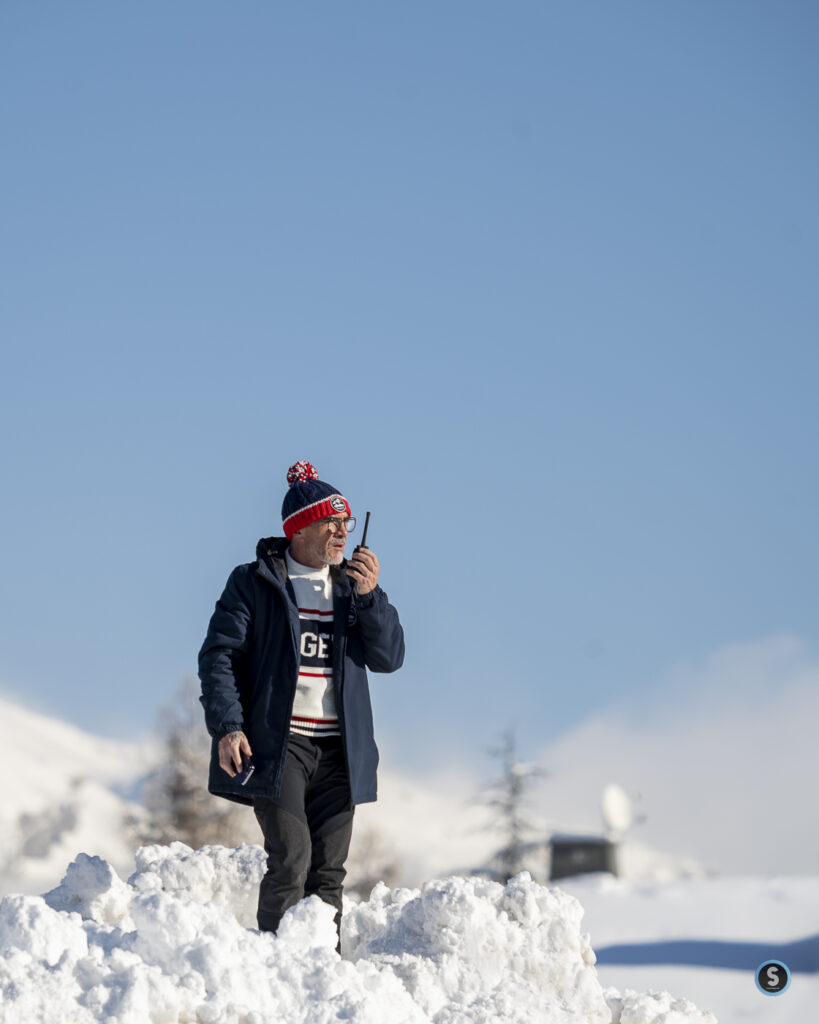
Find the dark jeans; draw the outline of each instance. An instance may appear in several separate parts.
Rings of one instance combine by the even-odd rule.
[[[291,733],[280,795],[275,798],[254,798],[254,811],[263,833],[268,868],[261,882],[257,918],[260,931],[276,931],[284,912],[304,897],[315,894],[336,909],[336,928],[340,929],[343,883],[346,873],[344,865],[350,845],[354,812],[342,746],[340,737],[309,738]]]

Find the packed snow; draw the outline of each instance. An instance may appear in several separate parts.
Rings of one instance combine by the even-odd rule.
[[[453,876],[429,882],[419,890],[376,886],[369,900],[345,907],[341,958],[336,952],[332,909],[313,896],[288,911],[276,936],[256,931],[253,920],[257,887],[264,868],[264,852],[257,846],[191,848],[176,843],[142,848],[136,854],[137,870],[125,883],[105,859],[81,854],[69,867],[61,884],[44,896],[8,895],[0,902],[0,1020],[5,1024],[112,1024],[171,1024],[194,1021],[203,1024],[323,1024],[340,1020],[376,1024],[484,1024],[501,1021],[512,1024],[714,1024],[714,1016],[666,993],[621,993],[601,987],[589,938],[581,929],[582,907],[575,898],[556,888],[542,887],[523,872],[504,885],[482,879]]]

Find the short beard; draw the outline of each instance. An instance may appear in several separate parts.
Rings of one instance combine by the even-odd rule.
[[[331,566],[338,566],[344,561],[344,555],[343,551],[335,555],[326,555],[322,557],[322,561]]]

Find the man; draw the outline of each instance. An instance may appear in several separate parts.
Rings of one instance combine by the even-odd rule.
[[[343,552],[354,523],[347,500],[307,462],[298,462],[288,472],[289,489],[282,504],[283,536],[259,540],[256,561],[236,567],[230,576],[213,615],[198,660],[207,728],[213,740],[209,780],[209,792],[253,806],[264,836],[268,867],[259,889],[258,920],[260,930],[275,931],[286,909],[313,893],[336,908],[336,926],[340,928],[343,883],[355,804],[376,800],[377,757],[366,669],[392,673],[404,662],[404,636],[396,611],[378,585],[379,561],[371,550],[359,547],[347,562]],[[252,758],[253,772],[244,771]]]

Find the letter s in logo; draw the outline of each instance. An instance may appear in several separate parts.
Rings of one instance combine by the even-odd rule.
[[[758,967],[755,978],[757,987],[764,994],[772,996],[781,994],[789,987],[791,978],[789,967],[780,961],[771,960],[765,962]]]

